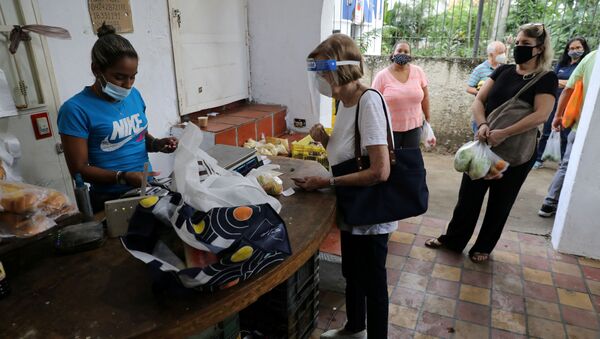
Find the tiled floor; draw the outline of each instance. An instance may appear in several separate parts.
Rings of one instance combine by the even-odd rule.
[[[424,246],[424,241],[430,237],[440,235],[448,222],[423,216],[400,222],[398,231],[393,234],[389,243],[388,260],[388,289],[390,294],[389,331],[390,338],[553,338],[600,338],[600,261],[561,254],[553,250],[548,240],[541,236],[505,231],[489,262],[482,264],[474,264],[465,256],[442,250],[432,250]],[[312,337],[317,339],[324,330],[341,327],[345,320],[344,295],[329,291],[321,291],[319,321]],[[334,240],[330,239],[324,246],[332,247]]]

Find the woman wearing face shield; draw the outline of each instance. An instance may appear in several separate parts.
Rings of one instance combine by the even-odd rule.
[[[140,187],[142,183],[144,165],[148,161],[148,152],[173,152],[177,146],[177,139],[171,137],[160,139],[152,137],[148,132],[148,123],[145,112],[146,106],[139,92],[133,87],[138,65],[138,55],[128,40],[117,34],[112,26],[104,24],[98,29],[98,38],[91,51],[92,60],[91,69],[95,77],[95,82],[65,102],[59,110],[58,125],[68,167],[73,177],[78,174],[91,185],[90,196],[94,212],[103,210],[104,201],[115,199],[133,187]],[[150,171],[150,177],[160,173]]]
[[[509,138],[535,129],[546,121],[553,108],[558,81],[555,73],[550,71],[553,53],[549,33],[543,24],[526,24],[521,27],[518,33],[514,50],[514,57],[516,64],[503,65],[497,68],[483,85],[471,107],[474,119],[478,126],[476,138],[494,147],[499,145]],[[464,173],[462,180],[457,203],[451,220],[444,235],[426,241],[425,245],[432,248],[444,247],[459,252],[463,251],[475,230],[485,195],[489,191],[487,209],[476,241],[469,251],[469,256],[472,261],[478,263],[485,262],[499,240],[508,217],[521,187],[534,163],[536,155],[534,142],[527,143],[533,148],[517,150],[522,154],[531,154],[530,159],[522,164],[513,164],[500,176],[476,180],[472,180]],[[513,124],[503,129],[490,129],[487,118],[490,113],[517,94],[524,86],[542,72],[546,72],[535,83],[520,95],[519,99],[530,104],[533,110]],[[510,116],[503,115],[498,118],[512,120]]]
[[[414,148],[419,147],[421,128],[423,124],[423,114],[428,122],[430,121],[429,95],[427,86],[428,82],[425,74],[419,66],[411,64],[411,51],[408,42],[397,42],[394,48],[394,52],[390,57],[391,64],[376,75],[371,86],[382,93],[390,110],[391,116],[395,147],[400,148]]]
[[[295,180],[297,185],[306,190],[313,190],[334,186],[370,186],[387,180],[390,172],[390,161],[387,142],[389,120],[385,115],[383,99],[378,92],[370,90],[359,81],[363,74],[362,57],[358,48],[351,38],[342,34],[334,34],[319,45],[309,55],[309,77],[313,78],[314,90],[313,97],[318,97],[319,93],[340,100],[333,132],[329,138],[320,124],[311,128],[310,135],[326,147],[330,165],[334,166],[355,157],[355,140],[356,112],[358,104],[358,127],[361,138],[360,153],[370,156],[370,168],[361,171],[333,178],[319,177],[307,177]],[[397,222],[370,225],[352,226],[345,224],[342,215],[337,215],[337,224],[341,231],[342,272],[346,282],[346,294],[347,322],[344,328],[328,331],[322,334],[320,338],[367,338],[387,338],[388,316],[388,300],[386,270],[387,244],[390,233],[397,229]]]

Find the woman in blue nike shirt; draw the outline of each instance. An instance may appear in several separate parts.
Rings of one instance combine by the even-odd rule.
[[[115,29],[111,26],[104,24],[97,31],[98,38],[91,51],[92,59],[91,68],[96,81],[65,102],[60,109],[58,117],[58,124],[67,163],[71,175],[80,174],[86,182],[91,184],[90,194],[93,208],[95,212],[103,210],[105,201],[115,199],[133,187],[140,187],[143,179],[143,171],[144,163],[148,162],[148,152],[158,152],[171,153],[176,149],[178,141],[172,137],[157,139],[148,134],[148,122],[145,112],[145,104],[138,90],[133,87],[138,65],[138,55],[129,41],[116,33]],[[149,172],[150,177],[159,174],[156,172]]]

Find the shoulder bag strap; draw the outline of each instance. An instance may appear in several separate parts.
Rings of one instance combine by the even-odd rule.
[[[358,122],[360,107],[360,101],[363,95],[368,91],[372,91],[378,94],[381,99],[385,117],[386,121],[387,139],[389,156],[391,165],[396,165],[396,159],[394,151],[393,140],[391,129],[385,102],[383,97],[377,90],[369,88],[361,94],[357,104],[355,115],[355,156],[358,166],[359,171],[363,169],[361,147],[361,139],[359,125],[359,120]]]
[[[544,72],[540,72],[535,78],[530,81],[523,87],[518,91],[516,95],[515,95],[509,100],[515,100],[522,94],[540,80],[544,75],[548,73],[548,71],[542,71]]]

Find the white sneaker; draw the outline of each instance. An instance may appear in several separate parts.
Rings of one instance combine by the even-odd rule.
[[[339,328],[341,329],[328,330],[330,331],[325,332],[320,335],[320,338],[333,338],[342,339],[349,338],[356,339],[354,338],[366,339],[367,337],[367,331],[365,330],[359,331],[361,332],[353,333],[348,331],[343,328]]]

